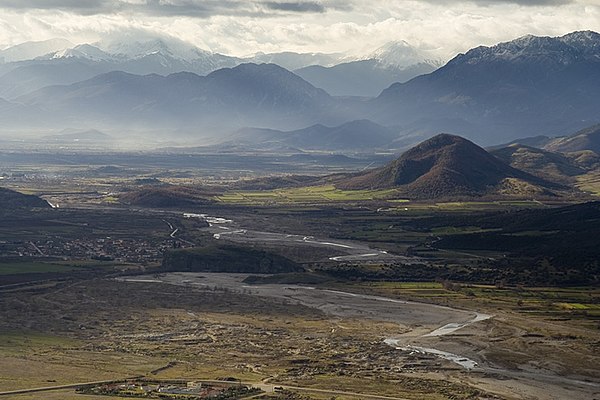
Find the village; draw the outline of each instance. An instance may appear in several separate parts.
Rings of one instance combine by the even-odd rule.
[[[160,261],[165,250],[172,248],[186,247],[188,245],[172,239],[154,240],[139,238],[79,238],[68,240],[64,238],[55,237],[44,240],[18,241],[0,241],[0,252],[4,257],[47,258],[58,258],[62,260],[83,260],[112,261],[128,263],[137,263],[146,264]]]
[[[245,385],[234,379],[229,379],[222,382],[182,381],[158,381],[134,380],[123,382],[117,382],[81,387],[77,391],[83,394],[139,398],[185,399],[190,400],[204,399],[209,398],[219,400],[239,399],[254,396],[263,392],[261,389]]]

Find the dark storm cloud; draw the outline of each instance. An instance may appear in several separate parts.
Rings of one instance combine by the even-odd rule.
[[[93,14],[101,12],[107,8],[113,2],[104,0],[80,1],[74,0],[0,0],[0,7],[4,8],[21,10],[44,9],[52,10],[55,9],[65,9],[80,13]]]
[[[79,14],[89,15],[98,14],[113,14],[127,12],[156,15],[186,15],[207,17],[221,13],[226,10],[232,12],[239,11],[244,3],[240,1],[210,1],[179,0],[173,1],[147,0],[143,2],[132,2],[120,0],[0,0],[0,7],[26,11],[33,10],[54,10],[67,11]]]
[[[130,13],[159,16],[176,16],[209,17],[215,15],[246,15],[267,16],[273,13],[289,12],[294,13],[322,13],[331,8],[348,10],[350,2],[334,1],[330,5],[326,2],[304,1],[268,1],[256,0],[252,1],[236,0],[146,0],[142,1],[112,0],[0,0],[0,8],[19,10],[23,11],[36,10],[55,10],[66,11],[84,15]]]
[[[268,8],[274,10],[286,11],[299,12],[314,12],[321,13],[325,11],[325,7],[321,4],[313,2],[266,2],[265,5]]]
[[[576,2],[576,0],[422,0],[422,1],[430,3],[437,5],[464,3],[471,3],[484,6],[490,5],[509,4],[514,4],[524,6],[555,6],[569,4]]]
[[[574,2],[574,0],[480,0],[477,2],[486,3],[509,3],[522,5],[527,6],[554,6],[559,5],[570,4]]]

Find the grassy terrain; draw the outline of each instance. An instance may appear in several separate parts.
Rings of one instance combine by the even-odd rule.
[[[325,185],[321,186],[314,186],[256,191],[231,191],[216,197],[219,202],[226,204],[234,204],[251,206],[266,205],[315,204],[324,204],[340,202],[366,202],[376,200],[389,202],[389,207],[386,211],[428,212],[433,211],[466,211],[489,210],[518,207],[544,207],[543,203],[533,200],[469,201],[438,202],[434,203],[424,202],[412,202],[406,199],[397,198],[400,194],[397,189],[361,190],[345,190],[339,189],[332,185]]]
[[[147,357],[131,355],[120,353],[99,353],[95,354],[85,351],[78,351],[58,348],[38,347],[28,347],[20,356],[2,356],[0,363],[0,390],[15,390],[25,388],[31,388],[90,382],[100,380],[122,379],[129,376],[147,373],[152,366],[160,367],[160,362]]]
[[[592,194],[596,196],[600,196],[600,172],[591,172],[587,174],[577,177],[577,182],[576,186],[580,189],[584,191]]]
[[[63,335],[33,332],[0,331],[0,390],[11,390],[79,383],[107,379],[120,379],[131,374],[147,372],[152,365],[161,365],[161,361],[154,361],[146,357],[121,353],[86,351],[84,341]],[[41,398],[37,395],[29,398]]]
[[[349,202],[350,201],[365,201],[391,198],[398,192],[394,189],[384,190],[343,190],[337,189],[332,185],[326,185],[324,186],[317,186],[261,191],[249,191],[229,192],[216,198],[222,203],[252,205],[271,204],[312,203]]]
[[[546,207],[546,204],[535,200],[519,200],[491,201],[481,200],[483,201],[443,202],[408,202],[398,205],[391,202],[391,206],[383,211],[412,216],[421,215],[430,215],[433,213],[462,213],[504,210],[522,208],[541,208]]]
[[[407,331],[406,327],[395,323],[343,318],[332,319],[318,311],[288,302],[271,301],[239,292],[188,288],[184,291],[176,286],[95,280],[60,286],[35,293],[25,290],[13,293],[10,299],[0,300],[0,327],[21,325],[14,316],[26,314],[28,322],[37,329],[55,334],[5,329],[0,339],[0,390],[48,386],[108,379],[119,379],[140,374],[161,379],[175,378],[181,379],[234,377],[257,382],[271,376],[274,383],[299,383],[303,386],[378,394],[402,395],[408,399],[468,399],[471,389],[460,383],[437,382],[402,376],[397,367],[392,371],[386,366],[402,364],[402,354],[391,352],[380,338]],[[150,372],[168,364],[172,366],[154,374]],[[80,398],[70,393],[67,398]]]
[[[455,283],[427,282],[371,282],[351,284],[354,289],[362,291],[374,291],[386,296],[408,298],[414,300],[446,304],[451,303],[471,308],[476,305],[490,310],[497,309],[510,310],[525,315],[531,315],[558,320],[569,320],[577,325],[594,331],[600,328],[600,287],[569,287],[565,288],[543,287],[507,287],[488,285],[476,285]]]
[[[46,386],[106,379],[117,379],[140,374],[161,379],[181,379],[234,377],[257,382],[269,377],[273,383],[429,400],[493,398],[479,395],[477,389],[466,385],[460,369],[451,370],[447,376],[426,379],[405,365],[415,365],[414,355],[392,351],[382,342],[384,338],[409,332],[410,327],[389,322],[332,317],[288,301],[271,301],[239,291],[187,287],[185,291],[175,286],[144,283],[128,283],[95,279],[74,284],[64,283],[46,290],[13,292],[10,298],[0,298],[0,333],[6,327],[0,337],[0,390]],[[452,284],[436,282],[358,282],[340,285],[340,289],[475,309],[494,314],[493,329],[475,326],[483,337],[469,336],[469,342],[482,340],[490,358],[501,365],[527,363],[535,352],[541,351],[554,362],[564,355],[555,346],[561,346],[575,358],[590,353],[591,339],[597,335],[597,316],[600,288],[525,288]],[[43,398],[84,399],[70,391],[61,391]],[[23,314],[35,330],[16,331]],[[172,366],[153,375],[149,372],[168,364]],[[36,396],[23,395],[15,398],[31,399]],[[514,315],[518,315],[517,326],[513,326]],[[419,362],[439,363],[436,359]]]

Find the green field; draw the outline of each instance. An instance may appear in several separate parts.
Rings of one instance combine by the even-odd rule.
[[[536,315],[548,318],[559,319],[579,320],[581,325],[593,329],[597,329],[597,324],[600,320],[600,289],[596,287],[567,287],[563,288],[549,287],[506,287],[491,285],[487,285],[429,282],[371,282],[352,284],[355,290],[363,290],[374,291],[385,296],[407,298],[415,300],[444,304],[450,298],[457,304],[464,304],[472,307],[476,304],[483,308],[511,310],[527,315]]]
[[[577,183],[576,185],[579,189],[589,193],[596,196],[600,196],[600,173],[596,172],[591,172],[587,174],[577,177]]]
[[[229,203],[251,205],[269,204],[312,203],[324,203],[337,202],[360,201],[379,200],[392,198],[399,193],[395,189],[381,190],[340,190],[331,185],[324,186],[316,186],[296,188],[268,190],[264,191],[247,191],[229,192],[217,197],[217,200],[224,203]]]
[[[358,202],[378,200],[389,202],[389,208],[382,209],[382,211],[393,212],[405,212],[418,213],[436,211],[462,211],[489,210],[511,208],[519,208],[546,207],[543,203],[533,200],[481,201],[459,202],[439,202],[435,203],[415,202],[401,198],[401,193],[396,189],[364,190],[341,190],[332,185],[314,186],[256,191],[231,191],[216,197],[217,201],[228,204],[253,205],[267,205],[279,204],[283,205],[294,204],[326,204],[334,202]]]

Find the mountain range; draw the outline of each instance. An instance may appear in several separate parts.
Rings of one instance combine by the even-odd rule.
[[[299,71],[299,75],[316,86],[329,91],[336,84],[327,80],[340,81],[329,73],[322,76],[317,73],[303,73],[304,68],[327,68],[343,64],[342,70],[350,68],[353,75],[362,79],[348,81],[346,88],[352,87],[349,93],[329,92],[334,95],[345,94],[364,96],[376,95],[393,82],[405,81],[422,73],[430,72],[442,63],[427,58],[405,42],[392,42],[357,62],[356,57],[349,57],[342,54],[303,53],[286,52],[265,54],[261,53],[246,57],[234,57],[206,51],[177,39],[164,37],[140,39],[105,40],[97,43],[75,45],[60,38],[41,42],[28,42],[0,51],[0,97],[11,99],[49,85],[66,85],[91,78],[97,75],[114,71],[121,71],[139,75],[154,74],[167,75],[180,72],[192,72],[203,76],[222,68],[230,68],[245,63],[276,64],[291,71]],[[370,81],[373,85],[364,85]]]
[[[393,129],[382,126],[367,120],[355,120],[333,127],[317,124],[306,128],[290,131],[283,131],[271,129],[249,128],[244,128],[236,132],[225,142],[219,145],[229,147],[235,146],[247,149],[267,150],[286,149],[336,151],[344,152],[351,151],[373,151],[377,149],[389,149],[394,147],[393,143],[398,137],[398,132]]]
[[[442,131],[460,133],[483,144],[491,144],[539,133],[552,136],[567,131],[573,131],[599,122],[600,95],[600,34],[589,31],[571,33],[558,38],[527,36],[491,47],[479,47],[457,56],[442,67],[430,74],[419,76],[404,84],[398,83],[392,85],[371,102],[371,113],[368,118],[385,125],[392,124],[402,125],[408,130]]]
[[[104,143],[112,141],[114,139],[108,135],[97,130],[92,129],[84,131],[77,131],[66,129],[58,134],[48,135],[41,138],[49,142],[64,143],[75,143],[79,142],[86,143]]]
[[[381,128],[393,131],[404,145],[412,144],[441,131],[463,135],[485,146],[534,135],[554,136],[600,123],[600,34],[584,30],[556,38],[528,36],[490,47],[478,47],[456,57],[441,68],[403,83],[394,83],[373,99],[335,97],[294,73],[274,64],[247,63],[224,68],[218,66],[239,61],[178,43],[171,44],[158,40],[131,46],[120,44],[103,44],[104,48],[86,45],[71,47],[27,61],[18,61],[0,65],[0,92],[11,93],[10,100],[0,100],[0,121],[5,129],[63,128],[71,126],[108,131],[128,129],[160,129],[167,134],[181,130],[200,138],[212,135],[227,140],[226,134],[248,126],[289,132],[306,129],[307,140],[288,144],[310,148],[333,148],[328,134],[311,134],[313,126],[338,127],[350,121],[369,120],[371,125],[362,134],[376,142],[381,138]],[[330,87],[347,82],[368,80],[340,73],[344,68],[377,68],[393,65],[397,70],[399,62],[427,62],[427,58],[412,51],[404,43],[397,43],[366,56],[361,60],[317,68],[337,70],[326,82]],[[172,60],[183,63],[207,59],[206,69],[220,68],[206,75],[186,72],[163,75],[153,73],[143,75],[116,71],[96,74],[108,65],[144,62],[151,60],[168,69]],[[58,77],[76,82],[45,86]],[[24,94],[20,93],[29,85],[44,86]],[[326,59],[324,55],[305,55],[307,59]],[[11,57],[19,59],[14,50]]]
[[[17,98],[17,105],[28,108],[26,113],[43,116],[40,122],[66,123],[74,125],[87,123],[102,127],[114,125],[123,126],[201,129],[207,129],[214,126],[229,127],[270,125],[275,127],[304,126],[334,113],[337,107],[335,102],[325,91],[316,88],[292,73],[274,64],[243,64],[232,68],[220,69],[206,76],[185,72],[163,76],[154,74],[141,76],[122,72],[112,72],[70,85],[47,87]]]
[[[332,95],[339,96],[367,96],[374,97],[380,94],[384,89],[397,82],[405,82],[417,76],[430,73],[442,66],[442,62],[432,58],[410,46],[406,41],[392,41],[377,49],[363,59],[340,63],[332,66],[312,65],[293,71],[312,84],[325,90]]]

